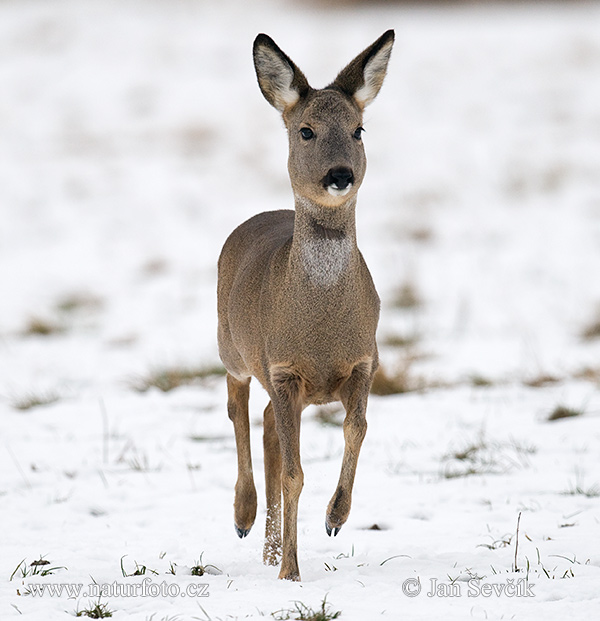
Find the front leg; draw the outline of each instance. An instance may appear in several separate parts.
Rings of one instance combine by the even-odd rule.
[[[366,413],[367,401],[373,377],[373,362],[362,362],[355,366],[351,375],[341,389],[341,399],[346,411],[343,427],[345,443],[345,447],[339,480],[336,490],[328,505],[325,526],[328,535],[337,534],[347,519],[351,506],[352,492],[357,464],[361,446],[367,430]]]
[[[240,538],[246,537],[251,528],[255,519],[257,508],[257,497],[254,483],[251,457],[249,416],[248,407],[250,378],[244,381],[240,381],[228,373],[227,377],[228,399],[228,414],[234,426],[238,465],[238,478],[235,486],[234,517],[235,530]]]
[[[301,379],[285,367],[276,367],[271,369],[271,378],[273,389],[271,399],[281,454],[281,484],[283,495],[283,534],[282,557],[279,579],[301,581],[297,557],[297,525],[298,503],[303,486],[304,475],[301,467],[300,452],[300,421],[302,408],[301,397]]]

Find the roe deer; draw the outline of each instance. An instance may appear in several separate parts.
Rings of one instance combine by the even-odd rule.
[[[297,560],[297,509],[303,482],[299,445],[301,412],[307,405],[341,401],[346,411],[343,427],[345,446],[339,482],[327,509],[325,525],[327,533],[336,535],[348,517],[359,451],[366,432],[366,406],[371,383],[379,361],[375,337],[380,303],[373,281],[356,243],[355,210],[357,192],[365,175],[366,161],[361,135],[363,109],[379,94],[395,37],[391,29],[358,56],[324,89],[313,89],[291,59],[266,35],[258,34],[252,52],[259,86],[267,101],[281,113],[290,138],[288,167],[296,209],[260,213],[239,226],[226,240],[218,262],[218,340],[220,356],[227,370],[228,414],[234,425],[238,464],[234,506],[235,529],[240,537],[245,537],[254,523],[257,507],[250,448],[248,402],[251,375],[258,379],[271,399],[264,412],[264,453],[267,511],[263,561],[275,566],[281,557],[280,579],[301,580]],[[283,546],[281,534],[281,496],[283,491]]]

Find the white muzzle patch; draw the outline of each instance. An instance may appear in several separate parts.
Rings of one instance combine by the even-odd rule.
[[[346,188],[342,189],[337,188],[334,184],[327,186],[327,190],[330,195],[337,197],[342,197],[348,194],[351,189],[353,184],[350,183]]]

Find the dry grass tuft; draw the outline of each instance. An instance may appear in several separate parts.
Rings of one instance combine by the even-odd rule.
[[[561,379],[553,375],[543,373],[539,375],[523,381],[523,385],[534,388],[542,388],[553,384],[560,383]]]
[[[46,391],[48,392],[36,393],[29,393],[17,398],[13,400],[11,404],[14,409],[21,411],[26,411],[37,407],[49,405],[58,402],[60,399],[60,395],[53,391]]]
[[[135,390],[139,392],[145,392],[151,388],[157,388],[163,392],[168,392],[181,386],[197,384],[209,378],[224,376],[226,372],[225,368],[220,365],[209,365],[211,366],[189,367],[175,367],[158,369],[150,372],[148,376],[135,379],[130,385]]]
[[[39,317],[31,317],[22,332],[23,336],[50,336],[60,334],[64,332],[64,326],[50,320]]]
[[[420,295],[417,290],[416,286],[411,282],[406,282],[400,286],[395,293],[392,299],[392,304],[394,308],[405,310],[411,310],[422,306],[423,302]]]
[[[99,600],[96,604],[90,603],[87,608],[81,610],[77,609],[74,613],[76,617],[87,617],[93,619],[99,619],[112,617],[113,615],[112,611],[110,611],[107,604],[101,603]]]
[[[384,346],[396,348],[407,348],[414,347],[418,343],[420,339],[419,335],[415,334],[399,335],[401,334],[391,334],[381,339],[381,344]]]
[[[384,396],[407,393],[416,389],[409,375],[409,363],[396,373],[390,374],[380,366],[376,372],[371,389],[371,393],[375,395]]]
[[[582,332],[582,339],[588,341],[598,339],[600,338],[600,315],[590,323]]]
[[[471,385],[475,387],[490,387],[494,385],[494,381],[482,375],[475,373],[470,376],[469,380]]]
[[[570,408],[562,405],[558,405],[550,414],[547,419],[547,421],[554,421],[562,419],[569,418],[579,417],[583,415],[583,410],[581,409]]]
[[[488,474],[503,474],[512,470],[528,466],[528,456],[536,452],[536,447],[519,444],[514,440],[506,442],[489,442],[482,436],[475,441],[469,443],[459,450],[455,450],[443,456],[443,476],[447,479],[451,479],[475,475]]]
[[[88,293],[72,293],[61,298],[56,305],[56,309],[59,313],[66,314],[71,314],[81,312],[94,312],[100,310],[103,305],[103,301],[98,297]]]
[[[570,488],[561,493],[565,495],[574,495],[583,496],[587,498],[595,498],[600,497],[600,487],[597,483],[590,486],[584,484],[583,475],[578,469],[575,473],[575,481]]]
[[[50,336],[62,334],[75,327],[73,322],[78,321],[96,312],[102,308],[103,302],[100,298],[89,293],[74,292],[59,299],[51,310],[44,317],[37,315],[30,317],[20,334],[24,336]]]
[[[315,610],[301,602],[296,601],[293,609],[281,609],[270,614],[277,621],[286,621],[290,620],[303,621],[331,621],[340,617],[342,611],[332,611],[324,598],[319,609]]]
[[[595,368],[591,367],[586,367],[574,374],[574,378],[597,383],[600,383],[600,367]]]

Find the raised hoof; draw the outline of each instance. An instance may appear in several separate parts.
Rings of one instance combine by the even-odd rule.
[[[239,537],[242,538],[246,537],[250,531],[250,528],[246,529],[242,529],[238,527],[238,526],[234,524],[235,529]]]
[[[341,529],[341,526],[337,527],[336,526],[333,530],[329,525],[327,520],[325,524],[327,535],[331,537],[332,531],[334,536],[338,536],[337,535]]]

